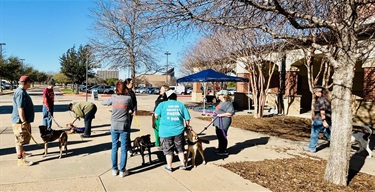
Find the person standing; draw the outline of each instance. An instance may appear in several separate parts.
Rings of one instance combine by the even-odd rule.
[[[123,81],[119,80],[116,84],[116,94],[113,94],[110,99],[102,101],[102,104],[107,106],[112,105],[111,126],[111,131],[110,129],[112,140],[111,158],[112,166],[112,175],[117,176],[124,177],[130,173],[126,170],[127,156],[127,148],[130,147],[127,143],[127,138],[130,131],[130,117],[131,109],[133,109],[131,98],[128,94],[128,90]],[[120,167],[118,168],[117,160],[118,158],[118,147],[119,141],[121,146],[120,151],[121,151],[120,162]]]
[[[52,125],[52,121],[54,109],[54,92],[53,88],[55,84],[53,80],[52,80],[48,82],[48,87],[46,87],[43,91],[43,109],[42,107],[43,119],[42,124],[47,127],[47,130],[51,130]]]
[[[189,123],[191,118],[188,110],[185,105],[181,102],[177,101],[177,96],[173,90],[168,90],[166,93],[168,100],[163,102],[158,105],[156,109],[154,114],[156,119],[160,116],[159,134],[164,155],[166,156],[166,160],[167,164],[164,168],[167,172],[172,172],[172,166],[174,149],[177,150],[180,163],[179,169],[186,169],[185,163],[184,146],[185,142],[184,133],[185,126],[184,125],[184,119],[185,121],[186,127],[190,127]]]
[[[128,95],[131,97],[132,105],[132,115],[130,117],[130,125],[128,126],[131,126],[133,118],[134,115],[135,117],[137,110],[137,101],[135,92],[133,90],[134,86],[134,82],[131,78],[127,78],[124,83],[128,91]],[[132,154],[131,143],[130,131],[129,130],[127,140],[128,150],[129,154]]]
[[[31,124],[34,120],[34,106],[31,98],[26,90],[31,87],[32,79],[27,76],[21,76],[19,80],[19,87],[15,91],[13,97],[13,108],[11,116],[12,122],[12,126],[13,132],[15,136],[15,146],[18,160],[17,163],[18,166],[28,166],[33,165],[33,161],[28,161],[24,158],[31,155],[31,154],[25,152],[23,146],[30,143],[31,135]]]
[[[304,151],[315,153],[318,141],[319,134],[323,129],[324,135],[328,138],[326,139],[330,140],[331,126],[331,108],[330,101],[326,94],[323,92],[325,92],[325,88],[321,86],[316,86],[313,88],[315,96],[314,113],[312,127],[310,137],[310,142],[308,146],[303,148]]]
[[[160,116],[159,118],[155,118],[155,116],[153,112],[152,117],[152,126],[154,130],[155,138],[155,146],[160,146],[159,128],[160,120]],[[166,95],[167,90],[168,92],[169,86],[165,85],[162,85],[160,89],[160,93],[156,100],[155,99],[155,104],[154,111],[155,113],[155,111],[157,107],[160,103],[168,100],[167,96]]]
[[[216,116],[214,120],[214,124],[217,138],[218,138],[218,148],[216,149],[217,153],[217,155],[228,155],[227,148],[228,143],[227,136],[228,130],[230,126],[232,121],[232,117],[234,114],[234,108],[227,90],[222,90],[217,93],[220,102],[216,108],[215,111]]]
[[[92,119],[94,119],[97,111],[97,107],[94,103],[85,101],[80,101],[82,102],[78,102],[70,103],[68,107],[69,111],[71,111],[75,114],[75,118],[71,124],[75,124],[74,123],[77,119],[84,118],[85,129],[83,134],[80,135],[82,139],[83,138],[89,138],[91,135],[91,129]]]

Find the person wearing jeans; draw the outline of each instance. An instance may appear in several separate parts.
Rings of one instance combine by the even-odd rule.
[[[116,83],[116,94],[112,95],[108,100],[103,100],[102,104],[107,106],[112,105],[111,125],[111,129],[112,147],[111,151],[112,173],[113,176],[119,175],[120,177],[124,177],[130,173],[126,170],[127,156],[127,150],[131,147],[128,143],[128,136],[130,132],[130,117],[133,109],[131,97],[128,94],[128,89],[122,80],[121,80]],[[121,154],[120,159],[120,164],[118,168],[118,149],[120,143],[120,150]]]
[[[43,114],[43,118],[42,125],[46,126],[48,130],[51,130],[52,125],[52,121],[54,109],[54,92],[53,88],[55,84],[53,80],[52,80],[48,82],[48,87],[43,90],[43,106],[42,110]]]
[[[324,94],[325,88],[321,86],[315,86],[314,89],[315,99],[314,110],[314,114],[311,132],[309,145],[306,147],[302,149],[309,152],[315,153],[316,151],[318,140],[319,133],[323,130],[324,134],[327,138],[329,141],[330,139],[331,127],[331,108],[330,101],[326,94]]]

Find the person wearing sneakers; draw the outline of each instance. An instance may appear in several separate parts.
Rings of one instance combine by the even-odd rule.
[[[184,124],[184,119],[187,127],[191,128],[189,124],[191,119],[188,110],[185,105],[181,102],[177,101],[177,96],[174,92],[174,90],[167,90],[166,94],[168,101],[161,102],[157,107],[154,113],[156,119],[160,116],[159,134],[161,142],[162,149],[166,159],[167,165],[163,168],[168,172],[173,172],[172,166],[174,150],[175,149],[177,150],[180,163],[179,169],[186,169],[185,161],[184,148],[185,141],[184,134],[185,127]]]
[[[227,90],[222,90],[217,93],[218,97],[218,99],[220,102],[217,106],[214,113],[215,113],[214,123],[213,123],[216,129],[216,133],[218,140],[218,148],[216,149],[217,155],[228,155],[227,148],[228,143],[227,136],[228,130],[230,126],[232,121],[232,117],[234,114],[234,108]]]
[[[126,170],[127,156],[127,148],[130,147],[127,142],[128,133],[130,132],[130,120],[133,107],[132,104],[131,96],[128,95],[129,90],[126,86],[122,80],[121,80],[116,83],[116,94],[113,94],[110,99],[103,101],[101,105],[112,106],[111,124],[111,129],[110,129],[112,140],[111,158],[112,166],[112,175],[114,176],[119,175],[121,178],[129,174],[129,170]],[[121,152],[120,161],[120,166],[119,168],[117,162],[118,156],[118,152],[119,142],[121,146],[120,150]]]
[[[84,123],[85,127],[84,132],[82,135],[79,136],[82,138],[89,138],[91,135],[91,127],[92,121],[95,117],[95,115],[97,111],[97,107],[94,103],[85,101],[80,101],[82,102],[78,102],[70,103],[68,106],[68,110],[73,112],[75,114],[75,118],[71,124],[75,124],[74,123],[77,119],[84,118]]]
[[[50,80],[48,83],[48,87],[46,87],[43,91],[43,110],[42,108],[43,115],[43,119],[42,124],[46,126],[48,130],[51,130],[52,125],[52,121],[54,109],[54,93],[53,88],[55,84],[54,80]]]
[[[24,158],[31,155],[31,154],[25,152],[23,147],[25,144],[29,144],[31,137],[31,124],[34,120],[34,106],[31,98],[26,90],[31,87],[32,80],[27,76],[21,76],[19,80],[19,87],[15,91],[13,97],[13,108],[11,116],[12,122],[12,126],[15,137],[16,148],[17,158],[18,159],[17,164],[19,166],[29,166],[33,164],[33,161],[28,161]]]
[[[325,88],[321,86],[315,86],[313,90],[315,95],[314,113],[313,120],[310,137],[310,142],[308,146],[303,148],[304,151],[315,153],[318,141],[319,134],[324,128],[324,134],[327,139],[330,140],[331,126],[331,109],[330,100],[325,92]]]

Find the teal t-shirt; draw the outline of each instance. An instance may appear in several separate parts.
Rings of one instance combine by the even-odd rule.
[[[184,104],[178,101],[174,100],[170,100],[162,102],[158,105],[155,111],[155,114],[160,117],[159,136],[162,138],[170,137],[180,135],[184,130],[184,120],[190,120],[190,115],[188,111],[188,110]]]

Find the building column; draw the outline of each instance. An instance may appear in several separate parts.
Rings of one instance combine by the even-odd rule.
[[[375,67],[365,67],[364,70],[364,79],[363,92],[364,100],[367,101],[375,101]]]
[[[194,82],[193,84],[193,88],[191,96],[191,100],[195,102],[199,102],[203,101],[202,97],[202,93],[201,89],[202,85],[200,82]]]
[[[248,83],[250,82],[237,82],[236,85],[236,92],[239,93],[248,93],[249,89],[248,91]],[[248,73],[237,73],[237,77],[246,78],[250,79],[248,78],[250,78],[250,74]]]
[[[298,73],[299,69],[295,67],[291,67],[291,69],[290,70],[286,72],[285,85],[285,95],[295,95],[297,94],[298,78]]]

